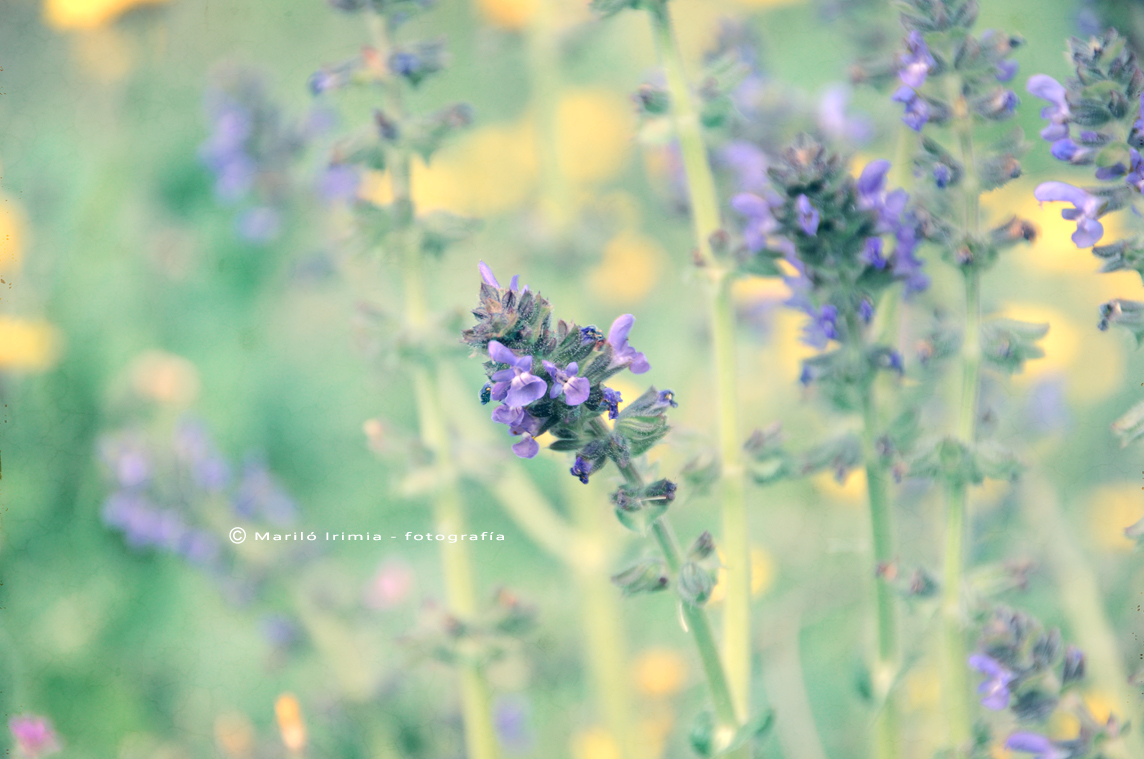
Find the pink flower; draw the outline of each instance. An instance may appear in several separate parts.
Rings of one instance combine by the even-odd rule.
[[[48,719],[43,717],[28,714],[12,717],[9,721],[9,727],[21,754],[31,759],[35,759],[56,752],[60,749],[59,739]]]

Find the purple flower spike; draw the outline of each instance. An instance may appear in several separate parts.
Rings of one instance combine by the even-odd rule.
[[[494,340],[489,342],[488,348],[489,356],[499,363],[508,364],[510,368],[495,372],[491,378],[494,383],[491,394],[493,399],[506,401],[509,406],[519,408],[523,407],[542,397],[548,390],[547,384],[542,379],[531,374],[532,356],[517,357],[509,348]]]
[[[1068,759],[1073,755],[1070,751],[1060,748],[1045,736],[1039,734],[1026,732],[1018,732],[1011,735],[1005,743],[1007,749],[1033,754],[1036,759]]]
[[[1090,194],[1081,189],[1063,182],[1052,181],[1040,184],[1033,192],[1038,201],[1045,202],[1063,201],[1074,205],[1073,209],[1062,210],[1062,218],[1077,222],[1077,229],[1071,238],[1078,248],[1090,247],[1100,240],[1104,231],[1098,219],[1108,202],[1104,199]]]
[[[1004,667],[993,658],[983,654],[975,654],[970,656],[968,662],[970,666],[986,675],[987,679],[978,686],[978,693],[983,696],[982,705],[989,709],[996,711],[1002,711],[1008,707],[1010,699],[1009,685],[1015,678],[1015,674]]]
[[[579,405],[588,399],[590,391],[590,384],[587,378],[576,376],[578,372],[578,365],[575,361],[570,363],[563,369],[559,369],[553,362],[543,361],[544,368],[553,379],[553,383],[549,392],[549,398],[556,398],[563,392],[567,405],[572,406]]]
[[[798,197],[796,203],[796,208],[799,215],[799,223],[804,233],[811,237],[816,236],[817,231],[820,221],[820,214],[817,208],[814,207],[807,196],[804,194]]]
[[[907,85],[903,85],[892,96],[892,101],[902,103],[905,107],[905,112],[901,121],[914,130],[920,132],[923,127],[929,120],[930,110],[928,103],[913,89]]]
[[[922,35],[916,30],[911,32],[906,42],[908,53],[899,57],[900,68],[898,74],[901,81],[906,85],[915,89],[920,88],[925,82],[928,74],[935,64],[935,60],[930,53]]]
[[[617,318],[610,327],[607,340],[613,350],[613,366],[625,364],[633,374],[642,374],[649,370],[650,366],[644,354],[628,344],[627,339],[635,320],[633,315],[625,314]]]
[[[46,718],[34,715],[21,715],[10,718],[9,723],[10,730],[21,754],[29,759],[35,759],[59,751],[60,745],[58,737],[51,724]]]
[[[482,259],[479,263],[479,270],[483,281],[487,284],[500,290],[500,286],[491,269]]]
[[[539,452],[539,444],[535,441],[530,433],[524,431],[520,441],[512,445],[513,452],[519,457],[527,459],[533,458]]]

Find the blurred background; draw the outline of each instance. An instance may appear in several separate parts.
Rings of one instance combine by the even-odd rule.
[[[461,757],[462,751],[453,670],[429,653],[443,593],[436,544],[403,539],[431,528],[407,377],[382,351],[398,293],[389,264],[349,243],[346,195],[384,203],[389,188],[380,174],[345,180],[326,170],[333,135],[369,117],[367,97],[314,95],[314,72],[355,55],[370,38],[360,17],[337,13],[320,0],[0,0],[0,604],[0,712],[50,717],[66,757]],[[473,124],[412,173],[416,205],[482,219],[480,229],[430,264],[431,308],[461,326],[477,301],[479,259],[545,293],[562,317],[604,327],[622,312],[638,317],[632,338],[653,364],[647,380],[677,393],[672,442],[653,453],[666,476],[705,453],[714,429],[704,305],[687,273],[692,243],[669,129],[639,119],[631,94],[658,75],[648,24],[639,13],[596,21],[581,0],[444,0],[409,24],[409,36],[445,39],[449,70],[419,87],[409,107],[423,113],[460,100],[473,106]],[[996,219],[1018,212],[1041,227],[1038,242],[1009,254],[985,285],[985,310],[1051,324],[1044,359],[986,391],[1007,409],[992,433],[1023,452],[1052,504],[1005,484],[975,490],[975,563],[1012,585],[1005,597],[1076,638],[1095,588],[1115,635],[1113,658],[1130,674],[1144,656],[1140,609],[1144,570],[1123,530],[1143,515],[1138,449],[1120,450],[1108,427],[1141,393],[1144,364],[1127,334],[1096,331],[1096,305],[1113,297],[1140,298],[1136,274],[1096,275],[1097,262],[1069,242],[1070,225],[1031,197],[1037,181],[1075,178],[1038,143],[1024,161],[1025,177],[984,201]],[[779,728],[759,749],[766,757],[863,757],[869,715],[854,695],[862,676],[868,541],[862,473],[751,490],[760,701],[779,705]],[[535,614],[531,631],[508,639],[489,673],[499,738],[508,756],[619,759],[621,751],[584,666],[586,591],[572,567],[538,546],[477,479],[465,491],[472,529],[506,536],[472,548],[482,598],[516,599]],[[840,138],[859,166],[893,153],[899,112],[885,92],[850,84],[852,63],[873,39],[855,34],[854,13],[889,19],[887,45],[899,44],[890,10],[846,0],[671,0],[687,62],[696,77],[707,52],[739,33],[752,40],[755,105],[775,118],[767,140],[811,128]],[[645,756],[687,756],[686,733],[707,692],[671,599],[664,594],[622,603],[624,671]],[[742,429],[782,422],[796,445],[837,428],[798,384],[803,316],[780,305],[788,295],[780,279],[740,283]],[[1039,104],[1023,93],[1028,74],[1068,75],[1064,39],[1115,22],[1134,35],[1144,4],[1060,0],[983,0],[979,25],[1022,34],[1019,123],[1030,136],[1040,128]],[[638,549],[612,516],[604,480],[573,492],[563,455],[544,452],[526,466],[534,485],[563,514],[574,515],[578,498],[596,504],[609,553],[601,575]],[[460,350],[445,371],[450,420],[475,432],[461,454],[482,465],[509,448],[477,403],[482,368]],[[940,567],[939,497],[922,485],[899,488],[901,565]],[[915,649],[903,688],[910,756],[930,756],[939,724],[936,656]],[[254,531],[375,533],[382,542],[230,543],[231,527]],[[719,525],[713,498],[696,492],[671,513],[683,536]],[[935,254],[922,250],[937,281],[923,309],[955,292]],[[1116,697],[1093,687],[1085,696],[1095,713],[1108,713]],[[907,620],[927,639],[924,604]],[[235,147],[236,122],[259,138]],[[628,378],[616,386],[629,400],[643,391]]]

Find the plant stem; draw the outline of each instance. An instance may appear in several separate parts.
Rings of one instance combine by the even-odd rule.
[[[942,610],[943,625],[944,695],[949,742],[955,751],[968,745],[972,738],[963,605],[964,570],[968,528],[968,484],[961,479],[951,479],[946,486],[947,515]],[[981,313],[980,294],[980,269],[971,260],[963,271],[965,291],[965,329],[962,348],[962,374],[959,412],[956,429],[957,438],[970,450],[975,445],[978,395],[981,363],[980,332]],[[964,174],[961,181],[964,204],[964,231],[968,240],[975,241],[980,232],[979,183],[976,172],[971,119],[959,77],[950,77],[950,89]]]
[[[704,608],[681,601],[681,610],[686,627],[695,642],[712,696],[716,717],[722,730],[729,734],[742,723],[737,716],[728,682],[710,623]],[[683,564],[683,554],[671,524],[662,516],[652,524],[652,531],[666,563],[673,574],[677,574]],[[641,487],[645,484],[642,477],[631,461],[623,465],[615,462],[628,484],[634,487]],[[597,437],[605,437],[611,433],[599,418],[594,418],[591,426]],[[739,750],[726,756],[749,758],[749,753]]]
[[[877,649],[872,671],[873,690],[878,709],[874,727],[874,755],[880,759],[893,759],[899,755],[898,724],[896,706],[892,691],[899,664],[896,600],[892,586],[878,574],[875,582],[876,626]],[[893,560],[892,504],[888,491],[886,473],[881,465],[876,443],[877,419],[871,384],[862,395],[863,424],[863,444],[874,558],[878,569],[889,566]]]
[[[711,238],[721,227],[718,197],[703,138],[700,121],[694,106],[666,0],[658,0],[649,6],[659,55],[665,71],[673,118],[685,169],[697,251],[696,259],[709,276],[709,303],[717,389],[716,397],[721,474],[720,491],[723,515],[723,546],[726,575],[726,590],[724,620],[724,658],[736,714],[741,721],[749,715],[752,671],[750,625],[750,552],[744,475],[738,426],[735,360],[735,326],[729,272],[717,265],[711,247]]]
[[[457,485],[457,474],[452,454],[449,432],[441,409],[434,359],[429,357],[414,365],[411,375],[422,442],[432,454],[441,479],[434,506],[435,531],[445,534],[466,533],[463,505]],[[392,209],[394,225],[391,238],[401,254],[406,328],[416,342],[429,324],[425,293],[421,242],[415,222],[411,188],[411,156],[407,150],[395,150],[391,156],[389,169],[393,198]],[[490,693],[474,651],[459,657],[458,670],[467,759],[498,759],[499,749],[493,726]],[[475,585],[467,543],[442,542],[441,551],[446,600],[450,611],[462,619],[471,619],[477,612]],[[370,13],[370,26],[379,55],[385,60],[388,54],[388,39],[385,19]],[[390,76],[385,83],[390,109],[395,117],[402,117],[400,82]]]

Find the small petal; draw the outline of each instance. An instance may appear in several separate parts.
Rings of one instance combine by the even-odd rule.
[[[579,377],[575,377],[567,382],[564,386],[565,402],[570,406],[576,406],[581,404],[588,399],[591,387],[587,378]]]
[[[505,401],[512,406],[523,407],[544,396],[548,391],[547,383],[543,380],[526,372],[522,372],[513,379]]]
[[[500,289],[499,283],[493,274],[490,267],[482,261],[479,262],[479,269],[482,279],[485,283],[497,288]]]
[[[625,314],[615,319],[609,330],[607,342],[611,344],[615,350],[626,344],[627,337],[634,323],[635,319],[632,314]]]
[[[517,357],[511,350],[498,341],[493,340],[488,343],[488,352],[490,357],[495,361],[512,366],[516,363]]]
[[[533,458],[539,452],[539,445],[528,432],[524,432],[522,436],[521,440],[512,445],[512,449],[517,456],[522,458],[529,459]]]

